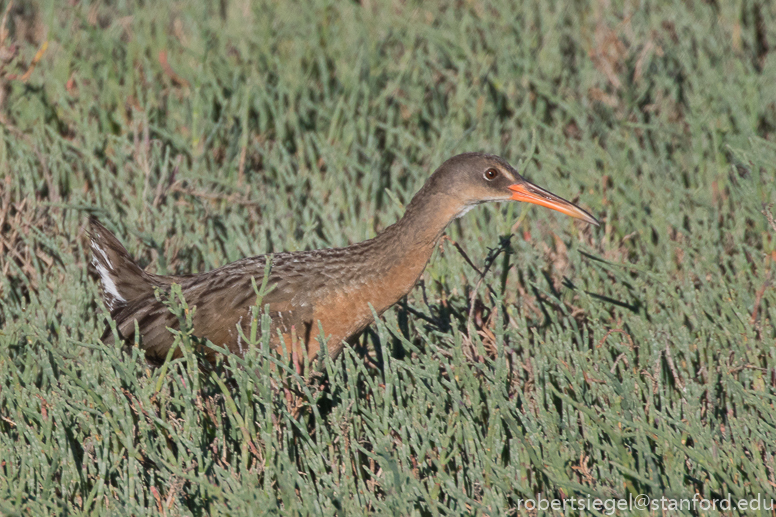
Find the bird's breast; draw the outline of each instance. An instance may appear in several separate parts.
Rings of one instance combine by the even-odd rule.
[[[320,346],[317,342],[319,321],[328,340],[329,354],[334,358],[342,348],[342,342],[353,338],[374,320],[374,314],[380,315],[407,294],[414,286],[422,272],[422,268],[396,267],[382,273],[378,271],[359,277],[341,281],[336,288],[323,289],[314,302],[312,337],[316,338],[310,344],[308,353],[317,353]]]

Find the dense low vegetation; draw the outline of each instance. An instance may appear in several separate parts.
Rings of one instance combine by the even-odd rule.
[[[50,2],[4,2],[0,37],[0,494],[0,513],[33,515],[81,513],[231,515],[270,513],[529,514],[517,501],[529,498],[664,496],[679,498],[772,495],[776,489],[776,352],[774,268],[776,254],[776,70],[776,3],[757,1],[414,2],[410,1],[316,2]],[[89,266],[85,222],[91,213],[113,229],[143,266],[160,273],[201,272],[251,254],[339,246],[369,238],[396,220],[427,176],[447,157],[471,149],[501,154],[537,183],[588,208],[604,222],[597,230],[541,208],[514,205],[482,206],[451,225],[419,286],[317,379],[301,379],[291,367],[258,351],[212,375],[199,370],[193,353],[160,369],[148,368],[137,349],[126,352],[99,342],[107,316]]]

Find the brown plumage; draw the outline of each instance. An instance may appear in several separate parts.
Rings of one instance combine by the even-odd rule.
[[[336,357],[346,342],[351,342],[373,319],[372,307],[379,316],[409,292],[421,275],[438,239],[451,221],[482,202],[516,200],[542,205],[597,225],[596,219],[580,208],[526,181],[509,164],[499,157],[477,153],[467,153],[452,158],[439,167],[409,204],[403,217],[374,238],[348,247],[273,254],[270,259],[269,290],[261,304],[269,304],[271,321],[271,345],[277,348],[282,337],[287,350],[314,358],[321,347],[318,341],[320,323],[325,334],[330,355]],[[164,276],[149,274],[137,266],[113,234],[93,219],[90,232],[94,266],[101,277],[104,299],[123,339],[133,342],[136,322],[141,335],[140,344],[151,362],[163,361],[175,339],[171,330],[179,327],[179,321],[155,295],[155,287],[165,294],[173,283],[179,284],[188,306],[196,306],[193,320],[194,334],[239,354],[245,353],[246,343],[236,328],[241,327],[245,336],[250,335],[251,309],[257,301],[252,279],[260,286],[265,275],[266,255],[246,258],[198,275]],[[111,343],[114,334],[108,328],[102,340]],[[208,348],[203,351],[211,362],[215,360],[215,352]]]

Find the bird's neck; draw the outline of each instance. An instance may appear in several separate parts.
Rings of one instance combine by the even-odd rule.
[[[433,250],[436,243],[452,220],[461,213],[463,207],[448,195],[441,193],[421,195],[421,191],[408,205],[404,215],[399,221],[385,230],[378,238],[384,237],[401,244],[396,251],[400,254],[405,254],[410,251]]]
[[[423,196],[422,202],[416,197],[408,206],[404,216],[368,243],[373,260],[370,269],[374,287],[381,290],[383,294],[375,309],[380,313],[404,297],[416,284],[431,256],[437,242],[450,222],[460,213],[462,207],[445,194]]]

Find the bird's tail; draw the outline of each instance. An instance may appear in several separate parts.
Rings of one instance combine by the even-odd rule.
[[[112,314],[124,307],[133,300],[153,292],[153,284],[150,276],[141,269],[132,259],[125,248],[111,232],[92,217],[90,221],[90,228],[89,232],[91,240],[92,263],[101,280],[104,302]]]

